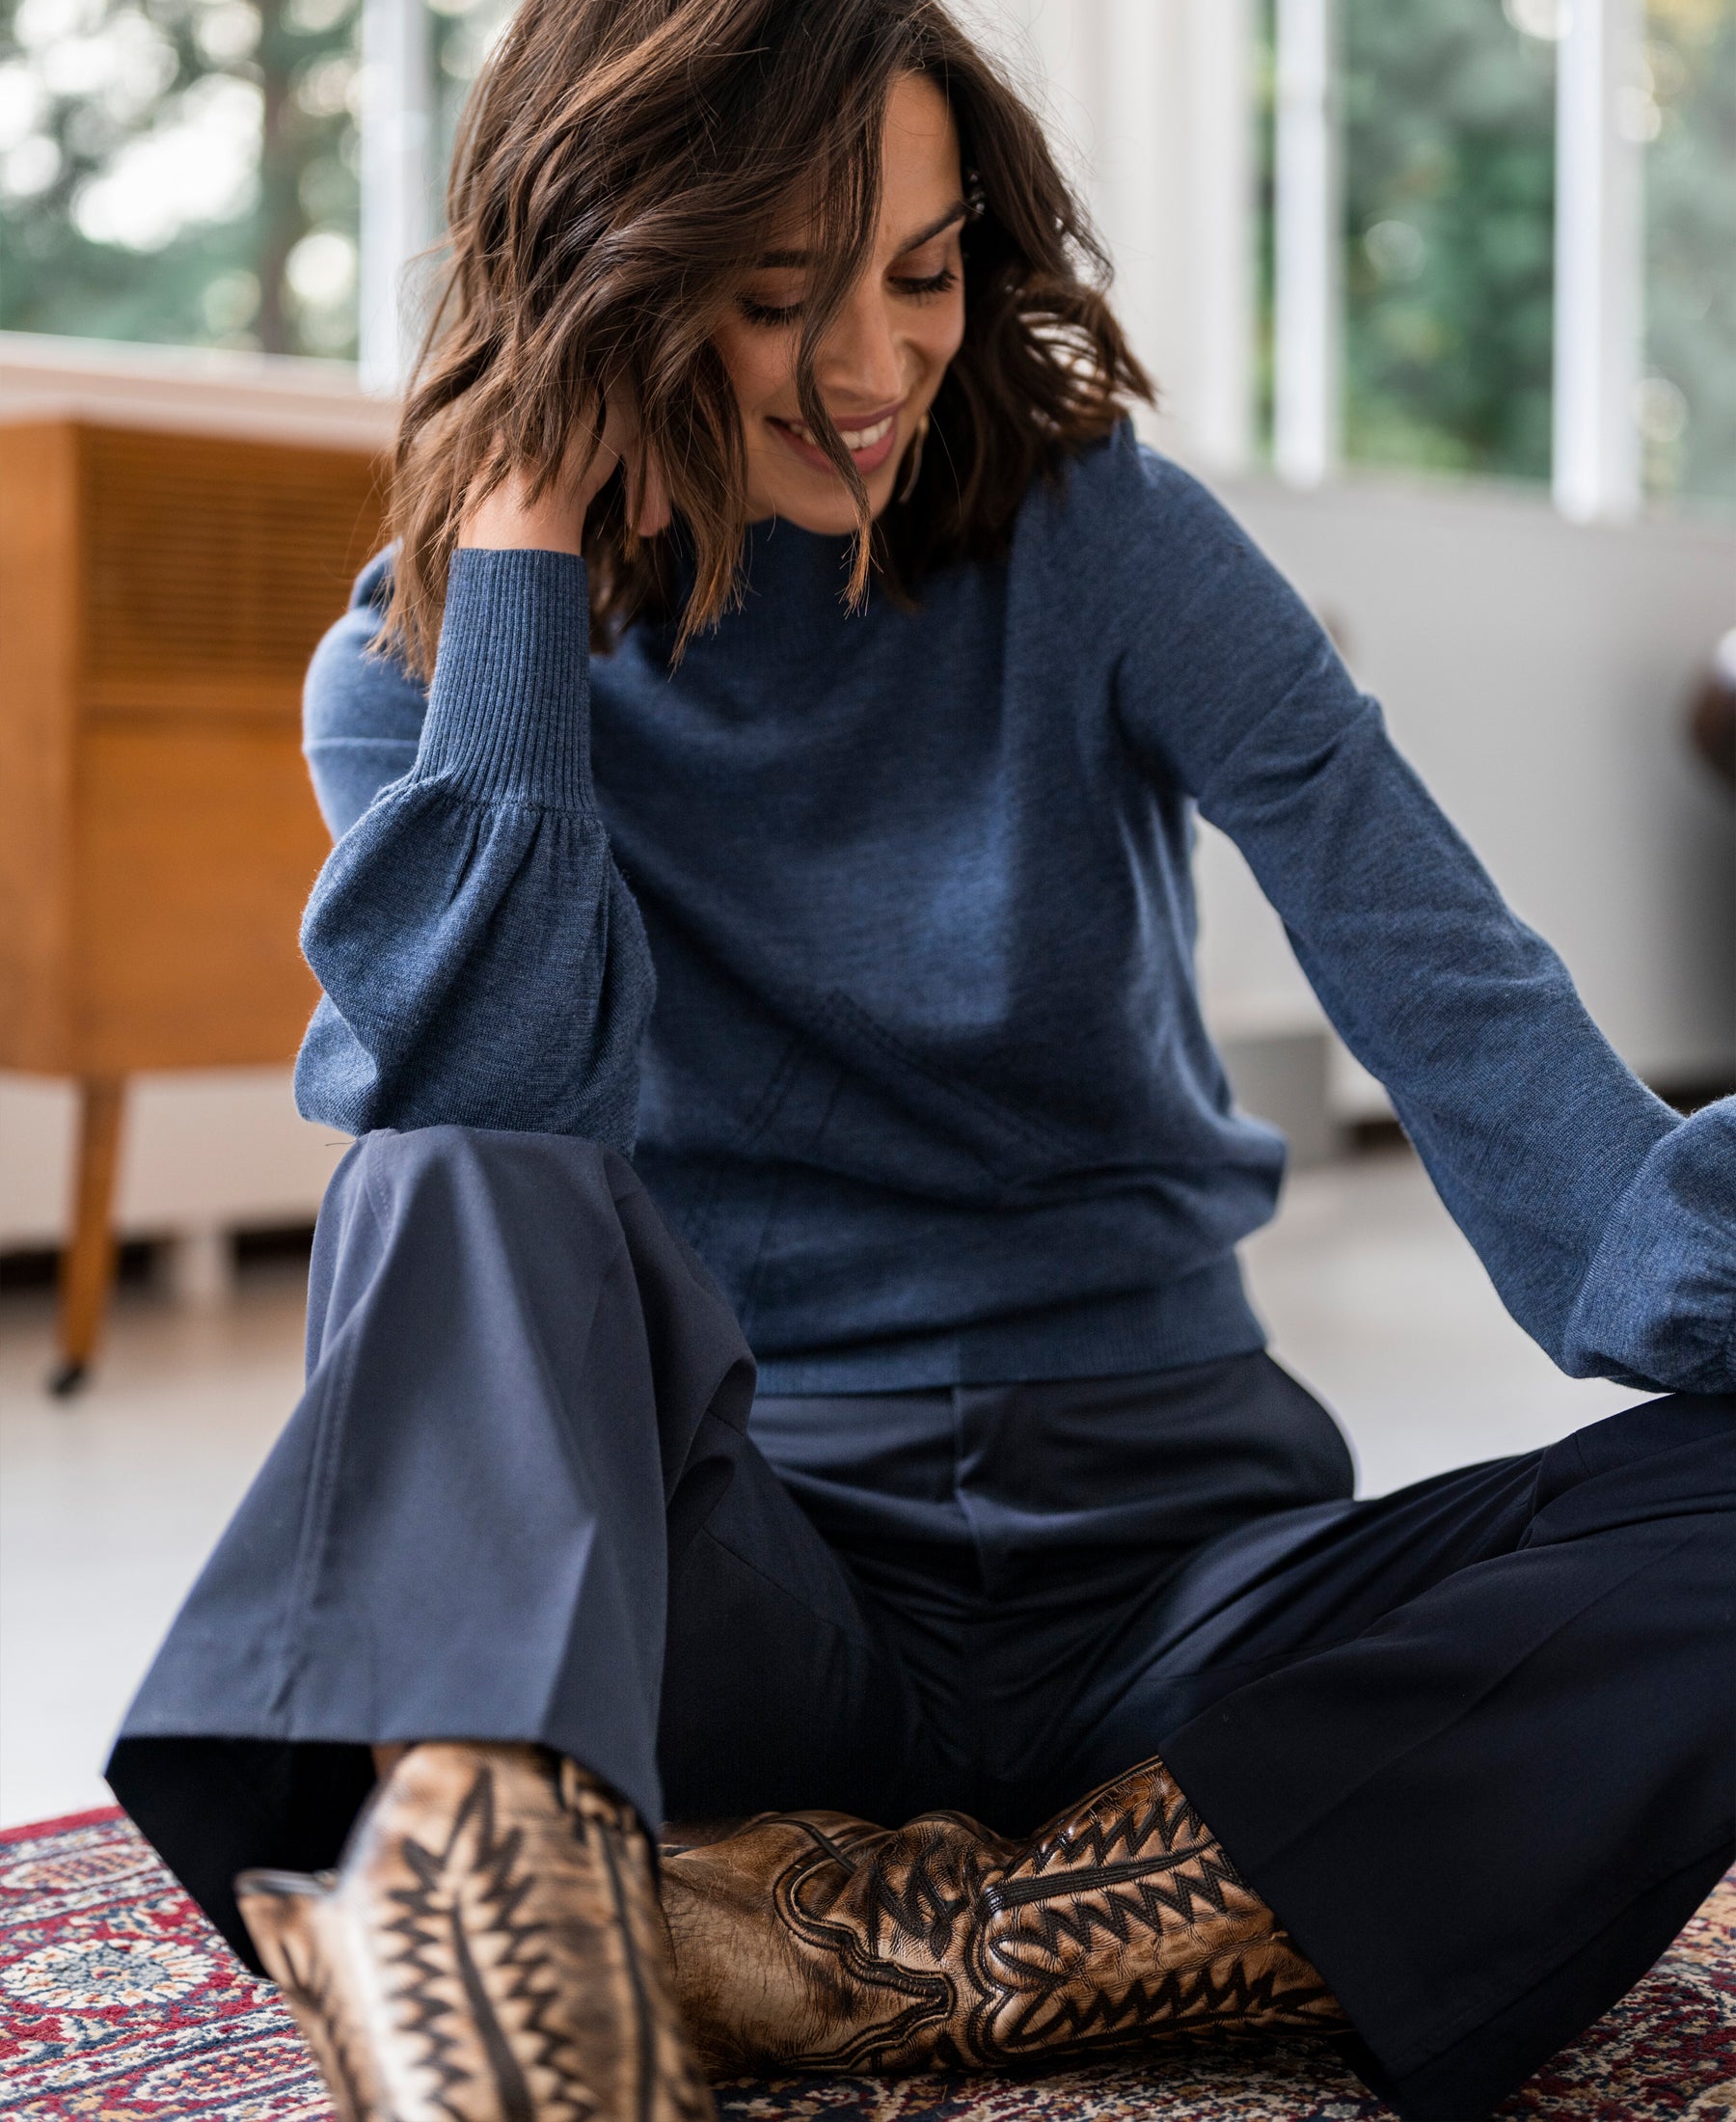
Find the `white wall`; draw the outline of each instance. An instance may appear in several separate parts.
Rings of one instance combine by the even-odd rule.
[[[1381,698],[1395,735],[1521,914],[1560,949],[1599,1024],[1636,1070],[1666,1085],[1701,1085],[1736,1075],[1736,811],[1688,749],[1682,730],[1687,701],[1720,634],[1736,619],[1736,530],[1686,524],[1568,526],[1542,500],[1496,492],[1355,484],[1304,494],[1249,479],[1221,482],[1225,499],[1338,633],[1359,680]],[[1316,1012],[1277,925],[1234,854],[1219,841],[1203,849],[1203,977],[1220,1023],[1302,1021]],[[1347,1110],[1370,1109],[1342,1072]]]
[[[1248,448],[1253,359],[1254,241],[1253,0],[953,0],[962,15],[987,36],[1047,119],[1061,160],[1077,181],[1116,264],[1116,304],[1137,351],[1160,384],[1170,446],[1218,470],[1243,465]]]
[[[294,1110],[289,1072],[277,1068],[139,1075],[129,1080],[117,1187],[115,1228],[123,1238],[201,1236],[241,1229],[266,1229],[312,1221],[332,1171],[348,1143],[336,1130],[303,1122]],[[48,1249],[61,1244],[69,1220],[76,1115],[73,1086],[59,1080],[0,1074],[0,1250]]]
[[[1595,1017],[1637,1070],[1661,1080],[1699,1080],[1736,1068],[1736,812],[1687,745],[1684,717],[1719,638],[1736,617],[1736,530],[1685,524],[1568,526],[1540,503],[1474,495],[1324,493],[1313,503],[1270,490],[1246,499],[1248,522],[1320,608],[1340,613],[1356,670],[1389,704],[1396,735],[1482,855],[1519,911],[1561,948]]]
[[[1117,258],[1117,304],[1161,390],[1161,411],[1141,422],[1149,438],[1206,476],[1341,635],[1360,680],[1383,699],[1394,732],[1520,911],[1560,948],[1599,1022],[1633,1065],[1665,1084],[1707,1083],[1736,1074],[1736,821],[1680,737],[1686,697],[1720,635],[1736,620],[1736,524],[1568,525],[1537,494],[1357,480],[1298,492],[1248,473],[1254,121],[1249,98],[1250,0],[980,0],[1024,72],[1043,80],[1046,111]],[[1288,1035],[1322,1021],[1277,924],[1234,853],[1208,831],[1202,840],[1203,973],[1213,1026],[1230,1040]],[[1330,1071],[1341,1112],[1379,1111],[1385,1101],[1340,1050]]]

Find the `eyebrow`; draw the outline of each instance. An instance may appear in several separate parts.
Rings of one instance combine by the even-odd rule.
[[[957,223],[967,218],[969,210],[965,202],[960,198],[932,223],[904,241],[895,256],[902,257],[953,227]],[[812,262],[812,253],[800,250],[780,250],[764,254],[757,262],[758,268],[764,270],[788,269],[805,266]]]

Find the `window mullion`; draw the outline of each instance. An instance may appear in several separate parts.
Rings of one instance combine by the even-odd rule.
[[[359,367],[364,389],[389,395],[402,387],[413,347],[413,322],[406,315],[405,267],[434,234],[433,77],[430,29],[424,0],[364,0],[362,18],[363,95],[360,132]]]
[[[1274,464],[1281,477],[1297,486],[1314,486],[1329,476],[1338,458],[1340,422],[1341,279],[1338,150],[1335,116],[1333,0],[1276,0],[1275,280],[1274,300]]]
[[[1188,0],[1187,41],[1189,150],[1193,178],[1195,392],[1194,422],[1201,461],[1222,473],[1244,470],[1252,455],[1254,420],[1255,269],[1256,189],[1253,82],[1255,25],[1253,0]]]
[[[1643,29],[1643,0],[1571,0],[1558,55],[1553,448],[1553,487],[1558,507],[1579,521],[1631,516],[1639,508],[1641,469],[1635,399],[1640,371],[1643,265],[1641,149],[1625,107],[1637,88]]]

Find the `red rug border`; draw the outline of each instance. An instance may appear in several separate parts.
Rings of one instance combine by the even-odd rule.
[[[72,1812],[0,1830],[0,1844],[14,1843],[52,1833],[65,1832],[83,1827],[108,1823],[122,1817],[122,1809],[118,1806],[107,1806]]]

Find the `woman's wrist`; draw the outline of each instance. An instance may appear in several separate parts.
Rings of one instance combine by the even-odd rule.
[[[628,479],[630,520],[640,536],[654,536],[669,523],[668,496],[655,464],[637,445],[637,419],[619,397],[610,405],[601,435],[580,429],[571,440],[560,467],[539,493],[531,494],[532,473],[516,466],[467,508],[459,524],[458,546],[502,550],[546,550],[580,556],[587,507],[621,464],[632,456],[636,465]]]
[[[578,556],[581,552],[585,508],[576,498],[553,485],[533,501],[527,498],[520,478],[511,476],[468,510],[460,523],[458,547],[502,550],[546,550]]]

